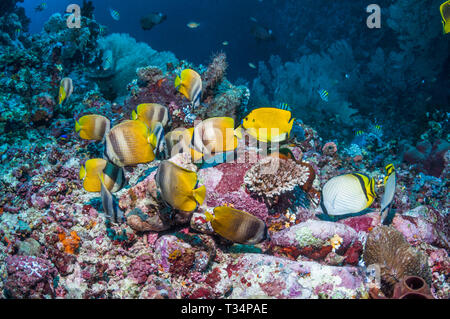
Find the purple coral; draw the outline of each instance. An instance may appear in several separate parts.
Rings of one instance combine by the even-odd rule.
[[[53,285],[53,280],[58,273],[55,267],[50,261],[34,256],[16,256],[7,256],[6,261],[8,275],[5,286],[5,290],[7,295],[13,298],[48,298],[54,296]]]

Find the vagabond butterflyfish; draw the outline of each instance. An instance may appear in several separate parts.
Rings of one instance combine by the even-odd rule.
[[[381,210],[380,208],[381,216],[381,222],[383,223],[388,215],[392,203],[394,198],[396,186],[396,177],[395,168],[393,164],[389,164],[385,167],[386,171],[386,175],[384,179],[384,193],[381,199]]]
[[[322,189],[320,206],[323,213],[332,216],[340,216],[350,214],[358,213],[370,207],[376,197],[374,188],[375,180],[362,173],[352,173],[337,176],[332,178],[326,182]]]

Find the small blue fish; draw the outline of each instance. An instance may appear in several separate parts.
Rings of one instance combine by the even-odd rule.
[[[365,134],[365,132],[361,130],[358,130],[355,134],[355,136],[361,136]]]
[[[110,11],[111,16],[114,20],[119,21],[120,19],[120,13],[116,10],[111,8],[109,9]]]
[[[18,39],[20,37],[22,30],[19,28],[18,27],[15,31],[15,38]]]
[[[40,12],[41,12],[46,9],[47,5],[47,4],[44,0],[43,2],[36,7],[35,6],[35,11]]]
[[[68,137],[68,136],[64,134],[65,135],[61,135],[60,138],[64,140],[69,138]]]
[[[327,90],[321,89],[322,90],[318,90],[318,93],[322,100],[325,100],[323,101],[328,102],[328,96],[329,94]]]

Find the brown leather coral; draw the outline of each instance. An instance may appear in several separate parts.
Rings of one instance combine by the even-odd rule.
[[[431,284],[431,274],[427,259],[427,257],[408,243],[403,235],[393,227],[385,226],[378,226],[369,233],[367,240],[363,257],[364,261],[367,266],[374,264],[380,265],[381,288],[385,295],[389,297],[393,295],[395,285],[403,279],[409,276],[417,276],[422,278],[429,284]]]

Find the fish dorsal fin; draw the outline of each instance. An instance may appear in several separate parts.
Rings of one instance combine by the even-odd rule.
[[[445,1],[447,2],[442,3],[440,7],[440,10],[442,18],[445,23],[449,23],[450,15],[450,1]]]

